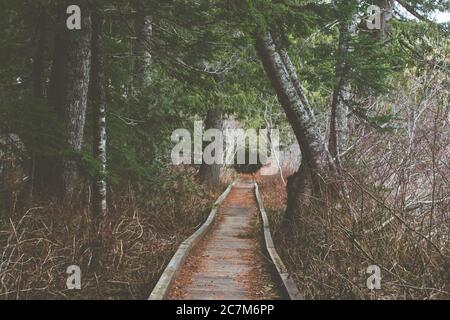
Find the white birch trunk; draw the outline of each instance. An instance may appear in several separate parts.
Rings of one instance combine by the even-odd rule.
[[[104,70],[103,51],[101,42],[102,24],[101,18],[97,14],[93,14],[92,54],[91,83],[90,87],[93,112],[94,127],[93,138],[93,154],[100,164],[100,171],[98,177],[95,178],[93,184],[93,212],[96,216],[105,215],[107,212],[107,187],[106,176],[107,156],[106,147],[107,143],[106,122],[106,112],[107,104],[106,99]]]
[[[346,61],[346,56],[351,49],[350,46],[351,37],[356,31],[356,20],[353,20],[349,23],[343,25],[340,29],[340,34],[339,45],[337,54],[338,60],[335,69],[337,81],[333,93],[331,106],[329,144],[328,147],[331,155],[338,165],[340,161],[339,156],[346,149],[348,137],[348,104],[351,98],[351,86],[348,79],[348,65]]]

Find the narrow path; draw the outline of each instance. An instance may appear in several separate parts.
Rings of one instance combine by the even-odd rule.
[[[257,206],[254,194],[254,186],[250,175],[243,175],[239,180],[221,206],[219,213],[210,231],[197,245],[187,258],[172,286],[168,296],[169,299],[203,300],[222,299],[226,300],[235,299],[239,300],[276,299],[280,298],[271,277],[266,260],[263,256],[259,238],[261,233],[257,226]]]

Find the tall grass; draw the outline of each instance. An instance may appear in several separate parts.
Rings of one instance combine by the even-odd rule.
[[[146,299],[180,242],[187,238],[206,217],[217,194],[205,190],[194,181],[193,175],[188,172],[176,172],[180,178],[152,193],[147,200],[137,197],[131,188],[112,192],[108,217],[100,220],[98,228],[93,228],[88,205],[69,208],[63,204],[44,197],[34,203],[33,207],[16,208],[15,214],[1,216],[0,224],[0,299]],[[68,276],[65,271],[69,265],[79,265],[82,273],[82,290],[68,290],[66,283]]]

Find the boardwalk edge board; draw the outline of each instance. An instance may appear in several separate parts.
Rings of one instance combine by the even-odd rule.
[[[218,209],[238,180],[237,179],[232,183],[230,184],[213,205],[210,213],[207,219],[203,225],[187,239],[181,243],[174,255],[170,261],[150,295],[148,300],[162,300],[166,299],[170,288],[176,276],[191,250],[201,239],[204,236],[211,226],[217,214]]]
[[[293,279],[290,275],[285,265],[277,252],[271,235],[268,216],[263,205],[263,202],[259,190],[258,184],[254,180],[254,190],[258,206],[262,217],[263,225],[263,230],[265,242],[266,249],[274,265],[278,275],[290,300],[304,300],[298,289]]]

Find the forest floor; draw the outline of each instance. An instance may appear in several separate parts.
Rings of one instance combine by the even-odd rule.
[[[36,200],[33,207],[18,208],[8,216],[0,216],[0,299],[146,299],[172,256],[181,242],[191,235],[205,220],[220,191],[208,191],[194,179],[194,172],[179,172],[177,179],[166,185],[170,192],[163,188],[150,192],[146,198],[152,200],[149,204],[136,197],[133,189],[111,193],[111,207],[107,220],[101,222],[99,233],[90,234],[89,227],[90,223],[88,206],[79,208],[71,208],[47,199]],[[65,270],[71,265],[78,265],[81,270],[81,290],[68,290],[66,283],[68,275]],[[94,250],[101,253],[101,259],[95,269],[93,266]]]
[[[372,250],[376,260],[375,264],[390,266],[381,270],[381,287],[377,290],[368,290],[367,283],[368,275],[366,267],[375,263],[365,257],[343,233],[340,229],[329,223],[319,211],[310,215],[304,214],[295,225],[295,231],[288,234],[283,225],[283,216],[286,210],[287,196],[286,187],[279,177],[265,177],[258,174],[256,178],[270,222],[272,235],[277,249],[299,289],[306,299],[372,299],[376,300],[415,299],[449,299],[448,257],[443,247],[443,255],[434,254],[422,239],[408,235],[400,225],[384,231],[381,236],[361,238],[361,242],[367,242],[365,251]],[[330,205],[324,214],[344,216],[342,212],[333,209]],[[367,215],[375,215],[369,209]],[[375,205],[373,210],[380,210]],[[308,229],[304,226],[313,226]]]
[[[280,296],[272,279],[268,265],[262,253],[258,223],[257,207],[254,195],[254,188],[251,175],[243,175],[222,204],[217,217],[211,229],[195,248],[188,257],[174,283],[169,294],[169,299],[203,300],[222,299],[244,300],[279,299]]]

